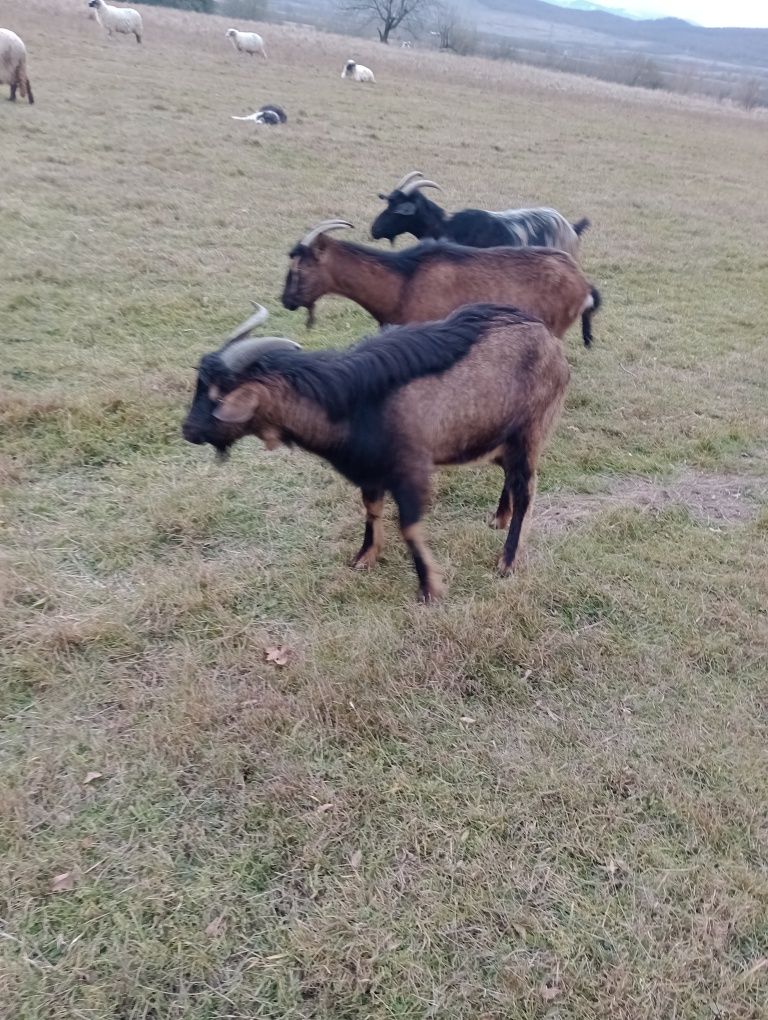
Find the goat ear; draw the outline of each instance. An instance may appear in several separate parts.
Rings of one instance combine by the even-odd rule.
[[[254,387],[248,386],[241,386],[224,398],[213,413],[215,418],[225,423],[242,424],[250,420],[253,416],[258,405],[258,395]]]

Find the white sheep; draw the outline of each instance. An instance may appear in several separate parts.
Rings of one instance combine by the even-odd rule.
[[[10,30],[0,28],[0,84],[10,84],[10,100],[15,102],[17,89],[22,99],[26,97],[30,104],[34,103],[33,95],[27,74],[26,63],[27,54],[25,45],[21,38]]]
[[[241,32],[231,27],[226,33],[226,36],[231,39],[234,47],[238,52],[243,52],[252,56],[258,53],[266,60],[267,56],[263,39],[259,34],[252,32]]]
[[[357,63],[353,60],[349,59],[344,66],[341,77],[343,79],[348,77],[357,82],[370,82],[375,83],[375,78],[371,69],[363,65]]]
[[[121,34],[134,34],[138,44],[142,42],[143,27],[141,15],[135,9],[118,7],[107,4],[104,0],[89,0],[88,7],[94,9],[97,20],[111,37],[114,32]]]

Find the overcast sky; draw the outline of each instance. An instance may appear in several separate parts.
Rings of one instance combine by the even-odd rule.
[[[622,0],[594,0],[608,7],[624,8],[635,13],[656,16],[660,14],[680,17],[706,26],[725,26],[768,27],[768,0]]]

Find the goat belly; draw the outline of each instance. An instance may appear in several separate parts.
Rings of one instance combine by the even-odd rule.
[[[492,463],[499,460],[504,450],[504,445],[499,440],[489,443],[477,444],[466,448],[450,459],[438,461],[439,466],[453,466]]]

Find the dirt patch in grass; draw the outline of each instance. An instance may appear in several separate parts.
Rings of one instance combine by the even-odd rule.
[[[695,520],[704,524],[735,524],[754,519],[768,499],[768,479],[760,476],[744,476],[731,473],[711,473],[685,470],[663,481],[639,477],[624,478],[610,484],[606,492],[543,495],[537,502],[537,525],[551,531],[564,530],[588,517],[605,510],[634,508],[656,512],[675,507],[685,508]]]

